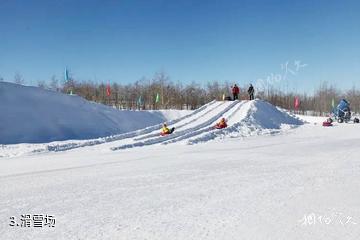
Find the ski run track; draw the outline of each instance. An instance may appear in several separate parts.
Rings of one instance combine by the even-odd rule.
[[[85,140],[73,140],[39,144],[22,144],[2,146],[2,153],[0,157],[9,157],[27,154],[37,154],[45,152],[53,152],[66,151],[82,147],[93,146],[95,151],[97,145],[102,145],[99,150],[104,151],[104,149],[112,151],[158,144],[166,145],[179,142],[183,144],[194,144],[228,136],[236,135],[238,138],[242,134],[247,136],[256,133],[257,128],[253,126],[255,124],[249,122],[250,111],[258,101],[249,101],[245,100],[241,101],[212,101],[187,115],[178,119],[167,122],[170,127],[175,127],[175,133],[165,136],[160,136],[161,123],[159,124],[142,129],[122,134],[95,139]],[[227,121],[228,127],[224,129],[214,129],[213,127],[223,116]],[[247,130],[243,133],[239,132],[239,127],[248,125]]]

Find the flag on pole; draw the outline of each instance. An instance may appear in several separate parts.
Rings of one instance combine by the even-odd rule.
[[[299,97],[296,96],[294,102],[294,108],[297,110],[298,109],[300,105],[300,101]]]
[[[158,92],[155,99],[155,103],[158,103],[160,100],[160,96]]]
[[[225,94],[223,94],[222,99],[224,102],[225,100]]]
[[[141,106],[142,104],[142,98],[143,97],[139,96],[138,101],[138,105]]]
[[[65,66],[64,78],[65,82],[69,80],[69,73],[67,68]]]
[[[111,91],[110,84],[108,84],[106,89],[106,93],[108,97],[111,95]]]
[[[331,105],[333,109],[335,106],[335,102],[333,97],[332,100]]]

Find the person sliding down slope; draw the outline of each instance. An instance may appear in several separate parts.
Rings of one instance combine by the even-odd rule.
[[[170,129],[168,128],[166,123],[164,123],[162,129],[161,128],[161,133],[159,133],[163,136],[168,135],[174,132],[175,128],[174,127]]]
[[[214,128],[219,129],[226,128],[227,126],[227,124],[225,118],[221,118],[220,122],[217,123],[214,127]]]

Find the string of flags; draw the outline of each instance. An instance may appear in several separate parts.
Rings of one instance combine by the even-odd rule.
[[[68,67],[65,67],[64,74],[64,78],[65,82],[69,81],[70,80],[69,71],[67,68]],[[111,96],[111,87],[109,82],[106,87],[106,96],[109,97]],[[160,101],[160,95],[158,92],[155,97],[155,103],[159,103]],[[143,101],[142,96],[139,96],[137,103],[139,106],[143,104]],[[69,92],[70,95],[73,95],[73,89],[70,89]]]
[[[297,95],[294,99],[294,109],[297,110],[299,109],[300,105],[300,99]],[[335,100],[336,99],[332,98],[331,103],[332,108],[335,108]]]
[[[295,96],[294,99],[294,109],[297,110],[299,109],[301,102],[300,103],[300,98],[297,96]],[[64,78],[65,82],[68,82],[70,80],[70,76],[69,71],[67,67],[65,67],[64,72]],[[111,87],[109,82],[106,87],[106,96],[109,97],[111,96]],[[157,93],[155,97],[155,102],[156,104],[160,102],[161,98],[159,93]],[[143,103],[143,101],[142,96],[139,96],[138,101],[137,99],[137,103],[140,107]],[[335,108],[335,100],[336,99],[332,98],[331,103],[331,107],[334,108]],[[73,89],[69,89],[69,94],[72,95],[73,95]],[[226,96],[225,97],[225,92],[222,96],[222,100],[224,101]]]

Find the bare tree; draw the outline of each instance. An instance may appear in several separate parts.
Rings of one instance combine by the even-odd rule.
[[[47,86],[45,81],[39,80],[37,83],[37,85],[38,87],[43,89],[47,89]]]
[[[14,83],[22,85],[26,82],[25,81],[20,73],[16,72],[18,73],[15,73],[14,78]]]
[[[203,86],[194,82],[184,85],[179,81],[175,83],[171,81],[169,76],[164,72],[158,72],[150,79],[144,77],[134,83],[125,85],[114,83],[111,86],[111,93],[108,97],[106,93],[107,84],[103,82],[95,83],[91,81],[87,81],[77,82],[71,75],[65,83],[58,88],[63,92],[67,94],[71,90],[88,100],[110,105],[120,109],[166,109],[170,108],[183,109],[195,109],[206,103],[215,99],[221,100],[223,95],[228,96],[231,90],[229,82],[220,82],[216,81],[210,82]],[[352,110],[360,113],[360,91],[354,87],[347,91],[342,92],[335,87],[323,81],[319,86],[315,92],[311,94],[307,93],[285,92],[280,88],[268,87],[266,92],[257,91],[256,97],[270,102],[285,109],[294,110],[294,100],[297,96],[300,100],[300,106],[298,110],[304,114],[311,114],[324,115],[330,113],[332,106],[332,98],[336,103],[342,98],[346,98],[350,101]],[[51,89],[55,89],[58,83],[54,75],[50,84]],[[242,99],[247,99],[247,92],[242,92]],[[45,82],[39,82],[39,86],[44,87]],[[155,101],[158,94],[161,101]],[[246,86],[241,88],[246,91]],[[22,77],[17,76],[18,80]]]
[[[350,90],[346,91],[345,95],[347,99],[350,103],[352,111],[359,113],[360,113],[360,91],[355,88],[355,86],[353,86]]]
[[[54,74],[51,78],[50,85],[50,89],[54,91],[59,91],[59,81]]]

